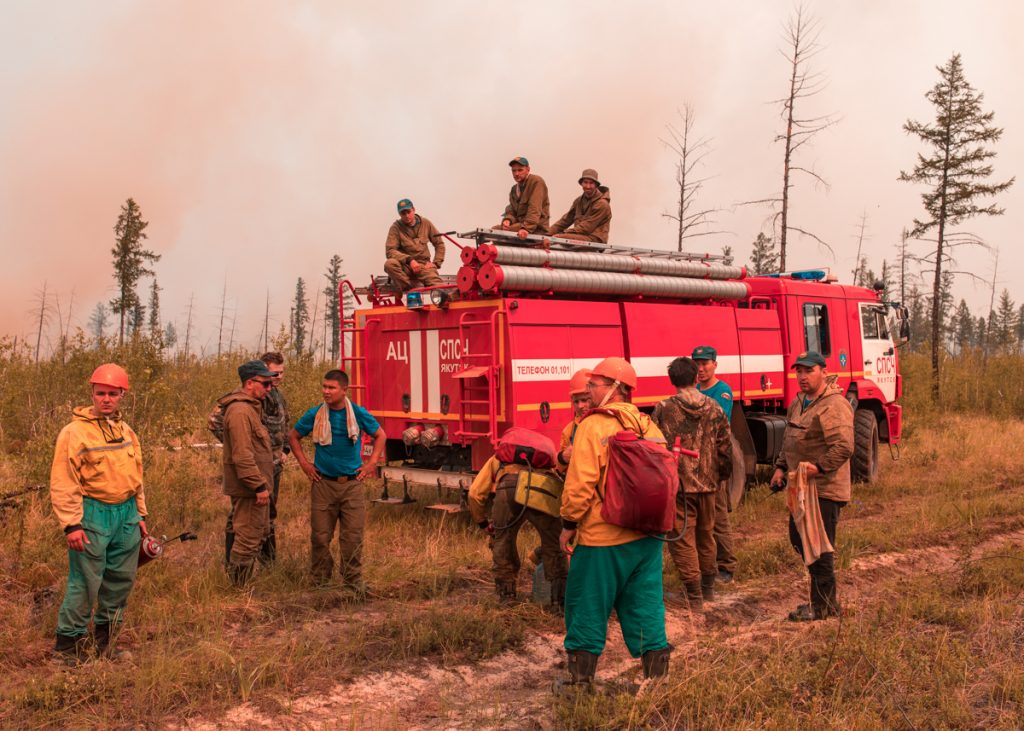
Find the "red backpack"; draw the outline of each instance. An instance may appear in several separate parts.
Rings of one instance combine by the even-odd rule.
[[[495,445],[495,457],[501,462],[507,464],[519,464],[542,470],[553,468],[556,463],[556,447],[551,439],[539,433],[520,427],[512,427],[505,432]]]
[[[626,414],[618,409],[596,408],[589,411],[587,415],[602,414],[615,417],[623,428],[608,440],[609,453],[604,495],[602,499],[601,517],[610,524],[647,534],[668,533],[673,529],[676,515],[676,499],[679,487],[677,455],[656,442],[643,438],[642,429],[635,418],[632,425],[625,421]]]

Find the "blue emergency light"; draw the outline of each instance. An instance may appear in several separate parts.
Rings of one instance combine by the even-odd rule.
[[[771,278],[790,278],[798,280],[811,281],[820,281],[825,280],[828,274],[828,270],[816,269],[811,269],[807,270],[801,270],[790,272],[771,273],[762,275]]]
[[[422,308],[424,305],[422,298],[422,293],[417,291],[409,291],[406,295],[406,306],[411,309]]]

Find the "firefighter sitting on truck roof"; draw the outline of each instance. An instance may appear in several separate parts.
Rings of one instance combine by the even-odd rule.
[[[729,517],[731,510],[728,481],[723,481],[716,499],[714,531],[718,571],[718,582],[727,583],[732,581],[737,562],[733,548],[733,532]],[[723,410],[727,422],[731,424],[733,405],[733,392],[729,385],[716,377],[717,361],[717,350],[711,346],[699,346],[693,350],[691,357],[698,365],[697,380],[697,390],[715,400]],[[733,437],[732,442],[734,452],[739,448]]]
[[[547,185],[539,175],[531,174],[529,163],[525,157],[517,156],[510,161],[509,165],[515,183],[510,190],[509,203],[504,212],[501,224],[493,229],[516,231],[521,239],[530,234],[546,234],[549,225],[550,207]]]
[[[598,659],[604,648],[610,614],[615,609],[627,648],[633,657],[641,657],[646,679],[667,676],[671,649],[666,637],[662,576],[662,541],[609,523],[602,518],[602,496],[607,473],[610,438],[622,429],[617,417],[598,413],[585,418],[577,428],[562,497],[560,546],[572,556],[566,589],[565,608],[567,664],[572,684],[592,684]],[[587,386],[595,405],[623,411],[642,428],[645,438],[663,442],[663,436],[656,425],[630,402],[638,381],[632,365],[621,357],[609,357],[596,364]]]
[[[850,459],[854,449],[853,409],[832,376],[828,376],[824,356],[814,351],[800,353],[792,367],[797,373],[797,380],[800,392],[789,406],[782,447],[771,482],[773,493],[785,489],[787,471],[793,478],[803,462],[810,495],[817,495],[817,505],[803,512],[814,520],[813,524],[797,526],[791,513],[789,524],[790,540],[796,550],[807,559],[801,530],[807,535],[809,543],[821,545],[820,528],[834,548],[840,511],[851,499]],[[792,621],[820,620],[839,615],[833,550],[820,552],[820,557],[807,565],[810,576],[810,604],[801,604],[787,617]]]
[[[609,239],[609,229],[612,216],[609,188],[600,184],[598,173],[592,169],[584,169],[578,182],[584,193],[574,201],[568,212],[549,228],[548,233],[559,238],[593,242],[607,243]]]
[[[525,519],[533,525],[541,539],[541,552],[546,577],[551,583],[550,610],[562,614],[567,569],[565,557],[560,551],[558,541],[560,526],[560,518],[537,509],[520,504],[516,500],[520,478],[529,479],[542,473],[529,474],[527,465],[500,462],[496,455],[489,458],[472,483],[467,497],[472,519],[493,537],[492,553],[496,592],[502,604],[516,600],[518,577],[521,565],[517,543],[518,533]],[[487,500],[493,495],[491,520],[487,519]],[[551,513],[558,511],[555,503]]]
[[[682,540],[669,543],[669,552],[683,581],[690,610],[696,612],[703,610],[703,600],[713,600],[715,580],[718,573],[714,532],[716,498],[721,482],[729,477],[732,467],[732,451],[729,428],[722,410],[713,399],[700,393],[696,388],[697,366],[692,358],[681,357],[673,360],[668,367],[669,380],[677,389],[677,394],[658,403],[652,416],[670,445],[678,438],[682,448],[696,451],[700,456],[695,460],[680,460],[678,464],[680,489],[676,501],[676,531],[684,529]]]
[[[406,198],[397,203],[399,218],[390,227],[386,241],[386,260],[384,268],[394,285],[403,292],[415,287],[436,285],[442,282],[439,272],[444,260],[445,246],[442,237],[434,225],[427,219],[417,214],[412,201]],[[434,256],[432,262],[429,249],[431,243],[434,247]]]

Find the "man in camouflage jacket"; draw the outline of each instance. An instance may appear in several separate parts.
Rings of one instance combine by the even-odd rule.
[[[701,610],[705,599],[713,600],[715,580],[718,574],[716,545],[713,534],[717,495],[720,483],[730,477],[732,469],[732,449],[729,425],[721,408],[715,400],[699,392],[696,387],[697,365],[690,357],[676,358],[669,366],[668,373],[671,382],[678,390],[676,395],[659,403],[655,408],[653,418],[665,436],[667,445],[671,448],[679,437],[681,447],[698,452],[699,458],[680,457],[679,463],[680,491],[677,498],[676,531],[684,530],[682,540],[668,543],[670,554],[682,578],[691,610]]]

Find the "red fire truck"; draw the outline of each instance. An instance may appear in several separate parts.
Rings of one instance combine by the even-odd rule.
[[[719,352],[717,373],[734,391],[733,431],[738,447],[735,492],[740,492],[758,463],[772,463],[781,447],[786,408],[798,391],[790,363],[803,350],[819,350],[855,409],[856,451],[852,464],[855,479],[872,482],[879,469],[879,444],[899,445],[901,430],[901,376],[892,328],[902,333],[906,319],[891,316],[875,290],[838,284],[825,270],[752,277],[717,257],[582,243],[535,236],[522,240],[506,232],[479,229],[459,236],[476,243],[461,247],[463,267],[443,285],[392,296],[376,283],[355,293],[368,295],[371,304],[348,315],[343,326],[341,366],[350,373],[352,398],[376,415],[388,436],[384,502],[407,502],[409,484],[435,485],[440,494],[463,493],[505,429],[516,425],[544,433],[557,442],[562,428],[572,417],[566,382],[577,369],[591,367],[608,355],[627,357],[640,377],[633,402],[646,411],[675,392],[666,375],[669,362],[701,345],[712,345]],[[455,510],[458,504],[441,501],[437,507]]]

